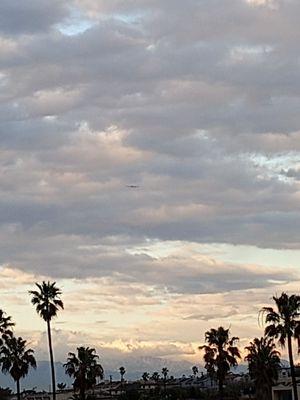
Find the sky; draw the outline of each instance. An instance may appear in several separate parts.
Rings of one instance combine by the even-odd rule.
[[[257,314],[263,306],[272,304],[272,296],[282,292],[299,293],[300,273],[300,89],[299,24],[300,2],[295,0],[83,0],[1,0],[0,5],[0,266],[1,307],[16,321],[16,332],[29,340],[39,359],[48,359],[45,325],[31,305],[28,290],[42,280],[56,281],[62,291],[65,308],[53,322],[56,360],[65,361],[67,352],[81,345],[96,347],[104,364],[111,360],[124,363],[130,358],[153,357],[203,364],[198,346],[202,344],[206,330],[223,325],[240,338],[241,348],[264,331]]]

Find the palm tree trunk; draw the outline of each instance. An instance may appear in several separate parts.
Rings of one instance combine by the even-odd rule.
[[[16,381],[17,387],[17,399],[20,400],[21,400],[20,385],[20,381],[18,380]]]
[[[56,400],[56,387],[55,374],[54,361],[52,345],[51,330],[50,324],[50,320],[47,320],[47,324],[48,342],[49,346],[50,364],[51,368],[52,386],[53,400]]]
[[[81,383],[80,392],[80,398],[81,400],[85,400],[85,382],[83,382]]]
[[[292,339],[290,335],[288,335],[288,350],[290,366],[291,370],[292,386],[293,386],[294,400],[298,400],[297,384],[296,380],[294,364],[293,358],[292,343]]]

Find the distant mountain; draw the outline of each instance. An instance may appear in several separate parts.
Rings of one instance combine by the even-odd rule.
[[[21,389],[31,389],[35,387],[39,390],[44,390],[48,391],[50,383],[50,365],[48,361],[38,361],[38,367],[35,371],[31,369],[29,374],[25,379],[21,381]],[[72,381],[64,372],[63,364],[57,361],[55,364],[57,380],[57,383],[64,382],[71,387]],[[7,375],[0,374],[0,387],[9,387],[14,390],[15,388],[15,384],[13,380]]]
[[[125,377],[126,379],[131,380],[140,378],[144,372],[149,372],[150,374],[156,371],[160,373],[163,367],[167,367],[169,370],[169,375],[179,376],[192,374],[191,368],[194,365],[186,361],[174,361],[161,358],[157,357],[134,357],[128,356],[122,360],[114,361],[109,361],[106,365],[104,361],[103,365],[105,370],[106,377],[112,375],[114,379],[119,379],[120,377],[118,370],[121,365],[123,365],[127,371]]]
[[[171,361],[153,357],[126,357],[121,360],[110,360],[103,364],[105,372],[105,377],[108,379],[111,374],[114,380],[120,379],[119,371],[119,367],[123,365],[126,370],[125,379],[130,380],[139,379],[145,371],[151,373],[155,371],[160,373],[162,368],[166,366],[170,370],[169,375],[180,376],[184,374],[190,376],[192,364],[185,361]],[[48,361],[38,361],[38,368],[35,370],[31,370],[27,377],[21,381],[21,385],[22,389],[31,389],[35,387],[39,390],[43,390],[48,391],[50,388],[50,366]],[[64,373],[63,363],[59,362],[55,362],[56,374],[56,379],[57,383],[66,383],[68,387],[72,387],[72,380]],[[9,387],[15,390],[15,384],[9,375],[0,374],[0,387]]]
[[[124,366],[126,370],[125,378],[128,380],[133,380],[141,378],[142,374],[146,372],[152,373],[156,371],[160,373],[163,367],[167,367],[169,370],[169,374],[177,377],[184,375],[188,376],[192,374],[192,364],[186,361],[174,361],[156,357],[137,357],[127,356],[122,359],[108,360],[102,363],[105,371],[105,378],[108,379],[111,374],[114,380],[120,380],[119,369],[120,366]],[[50,366],[48,361],[38,361],[38,366],[37,370],[31,370],[29,374],[21,383],[22,389],[31,389],[35,387],[39,390],[44,390],[48,391],[50,388]],[[66,383],[68,387],[72,387],[72,379],[67,376],[64,371],[63,363],[59,362],[55,362],[56,374],[56,379],[57,383]],[[7,375],[0,374],[0,387],[9,387],[15,390],[15,382]],[[241,373],[247,373],[247,364],[241,364],[232,372]],[[282,362],[286,367],[289,363],[284,360]],[[205,371],[200,366],[199,371]]]

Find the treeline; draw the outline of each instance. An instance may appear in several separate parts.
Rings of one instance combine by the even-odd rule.
[[[298,352],[300,352],[300,296],[295,294],[289,295],[283,292],[279,297],[273,296],[274,307],[264,307],[258,312],[265,325],[264,335],[259,338],[254,338],[245,349],[246,353],[245,360],[248,364],[249,374],[255,386],[257,400],[268,400],[272,398],[272,387],[277,379],[280,368],[280,354],[275,345],[287,347],[291,373],[294,400],[298,400],[296,377],[293,356],[293,340],[298,340]],[[204,354],[203,359],[209,377],[218,384],[218,398],[223,400],[226,377],[232,367],[236,367],[241,359],[241,352],[238,346],[239,338],[230,335],[229,329],[219,327],[210,329],[205,335],[205,344],[198,347]],[[28,373],[31,368],[36,368],[36,362],[33,349],[28,348],[26,340],[14,335],[14,324],[10,316],[6,316],[5,312],[0,309],[0,366],[3,373],[9,373],[16,383],[18,400],[21,398],[20,382]],[[97,381],[104,379],[104,371],[94,348],[80,346],[75,353],[70,353],[64,366],[66,374],[74,378],[73,387],[80,400],[85,400],[86,392],[94,387]],[[44,281],[40,284],[36,283],[36,290],[29,291],[31,301],[39,316],[46,322],[48,340],[53,400],[56,400],[56,385],[51,327],[51,320],[65,307],[61,298],[62,293],[55,282]],[[162,368],[164,392],[166,393],[166,389],[168,374],[167,368]],[[119,369],[122,385],[126,371],[123,366]],[[156,371],[151,378],[157,383],[160,379],[160,375]],[[146,371],[141,378],[146,382],[150,377]],[[195,378],[199,370],[195,365],[192,369]],[[65,384],[58,384],[59,389],[65,388]]]
[[[294,294],[290,296],[283,292],[279,297],[273,296],[274,307],[264,307],[260,310],[259,315],[265,324],[265,328],[263,336],[259,338],[254,338],[244,349],[246,355],[244,359],[248,364],[248,369],[250,377],[253,382],[256,400],[272,400],[272,387],[278,379],[278,375],[281,367],[280,352],[276,349],[276,344],[283,348],[287,347],[289,359],[293,391],[293,399],[298,400],[297,386],[295,369],[293,357],[293,348],[292,344],[293,340],[298,340],[298,353],[300,353],[300,296]],[[211,329],[205,333],[205,345],[199,346],[199,350],[203,351],[204,366],[212,382],[216,382],[218,387],[218,392],[217,399],[223,400],[227,396],[233,396],[232,387],[228,389],[225,384],[228,374],[232,368],[237,367],[240,361],[242,361],[241,350],[238,346],[239,338],[230,335],[230,330],[220,327]],[[198,367],[193,365],[192,372],[195,379],[198,373]],[[203,393],[199,392],[197,398],[215,398],[213,395],[206,397]],[[149,374],[144,373],[142,377],[145,381],[149,378]],[[166,374],[163,375],[164,386],[166,386]],[[184,392],[181,389],[181,397]]]
[[[297,384],[293,356],[293,348],[292,344],[293,340],[298,340],[298,353],[300,353],[300,295],[289,295],[283,292],[279,297],[273,296],[274,307],[264,307],[260,310],[259,314],[265,325],[264,336],[258,338],[254,338],[245,349],[247,354],[245,360],[248,364],[249,375],[254,382],[257,400],[272,400],[272,387],[278,378],[278,373],[281,366],[280,357],[280,353],[276,348],[276,342],[282,348],[287,347],[290,366],[294,400],[298,400]],[[226,376],[232,367],[237,367],[240,359],[241,361],[241,353],[238,347],[239,337],[230,337],[230,331],[221,327],[215,329],[211,329],[205,333],[205,344],[198,348],[204,351],[204,357],[205,367],[209,376],[213,379],[218,382],[219,399],[224,399],[224,384]]]

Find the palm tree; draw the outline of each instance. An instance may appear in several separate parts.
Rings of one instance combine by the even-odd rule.
[[[193,366],[192,369],[192,371],[193,373],[195,379],[199,371],[197,366]]]
[[[30,367],[36,368],[36,361],[34,357],[34,351],[31,349],[26,349],[26,341],[20,337],[17,338],[13,336],[6,339],[6,344],[1,347],[1,352],[0,363],[2,368],[2,372],[6,373],[9,372],[11,376],[16,383],[17,387],[17,396],[18,400],[22,399],[21,398],[20,391],[20,380],[25,377],[28,373]]]
[[[103,379],[104,373],[103,367],[97,362],[99,356],[95,353],[95,349],[87,347],[78,347],[77,350],[77,355],[70,352],[66,364],[64,364],[66,374],[74,378],[73,386],[75,391],[79,391],[79,396],[81,400],[85,400],[85,396],[86,390],[91,389],[97,382],[97,378]]]
[[[6,315],[4,311],[0,309],[0,346],[10,337],[12,337],[12,328],[13,328],[15,324],[11,321],[11,317],[9,316],[6,317],[5,314]]]
[[[169,371],[166,367],[163,367],[162,370],[163,379],[164,387],[164,391],[166,394],[166,384],[167,378]]]
[[[120,374],[121,378],[121,382],[123,385],[124,380],[124,376],[126,372],[125,366],[124,368],[122,365],[119,369]]]
[[[263,337],[261,338],[255,338],[245,349],[249,352],[245,358],[248,363],[250,377],[254,380],[256,389],[256,396],[257,400],[272,400],[272,387],[274,383],[278,378],[278,372],[280,368],[280,353],[276,349],[275,343],[272,338]]]
[[[230,335],[229,329],[224,329],[222,326],[217,329],[212,329],[205,333],[205,341],[209,344],[198,347],[200,350],[204,350],[204,355],[205,367],[212,379],[215,375],[218,382],[220,399],[223,399],[223,387],[226,375],[230,370],[230,368],[238,365],[237,359],[241,358],[239,350],[235,345],[238,342],[239,338],[235,337],[230,338],[229,333]]]
[[[47,329],[50,359],[52,382],[53,400],[56,400],[56,390],[55,375],[54,360],[52,344],[51,329],[51,325],[50,323],[53,317],[56,317],[59,310],[64,308],[63,302],[60,298],[61,293],[62,293],[60,289],[56,287],[56,282],[51,282],[53,283],[43,281],[41,284],[36,283],[38,290],[29,291],[29,294],[32,296],[31,303],[36,306],[36,310],[38,314],[47,324]]]
[[[300,340],[300,295],[289,295],[283,292],[279,297],[272,296],[276,306],[276,310],[272,307],[263,307],[261,311],[267,325],[265,329],[265,335],[271,338],[278,339],[280,345],[283,347],[287,344],[291,372],[294,400],[298,400],[297,385],[293,358],[292,339],[298,340],[298,345]]]

